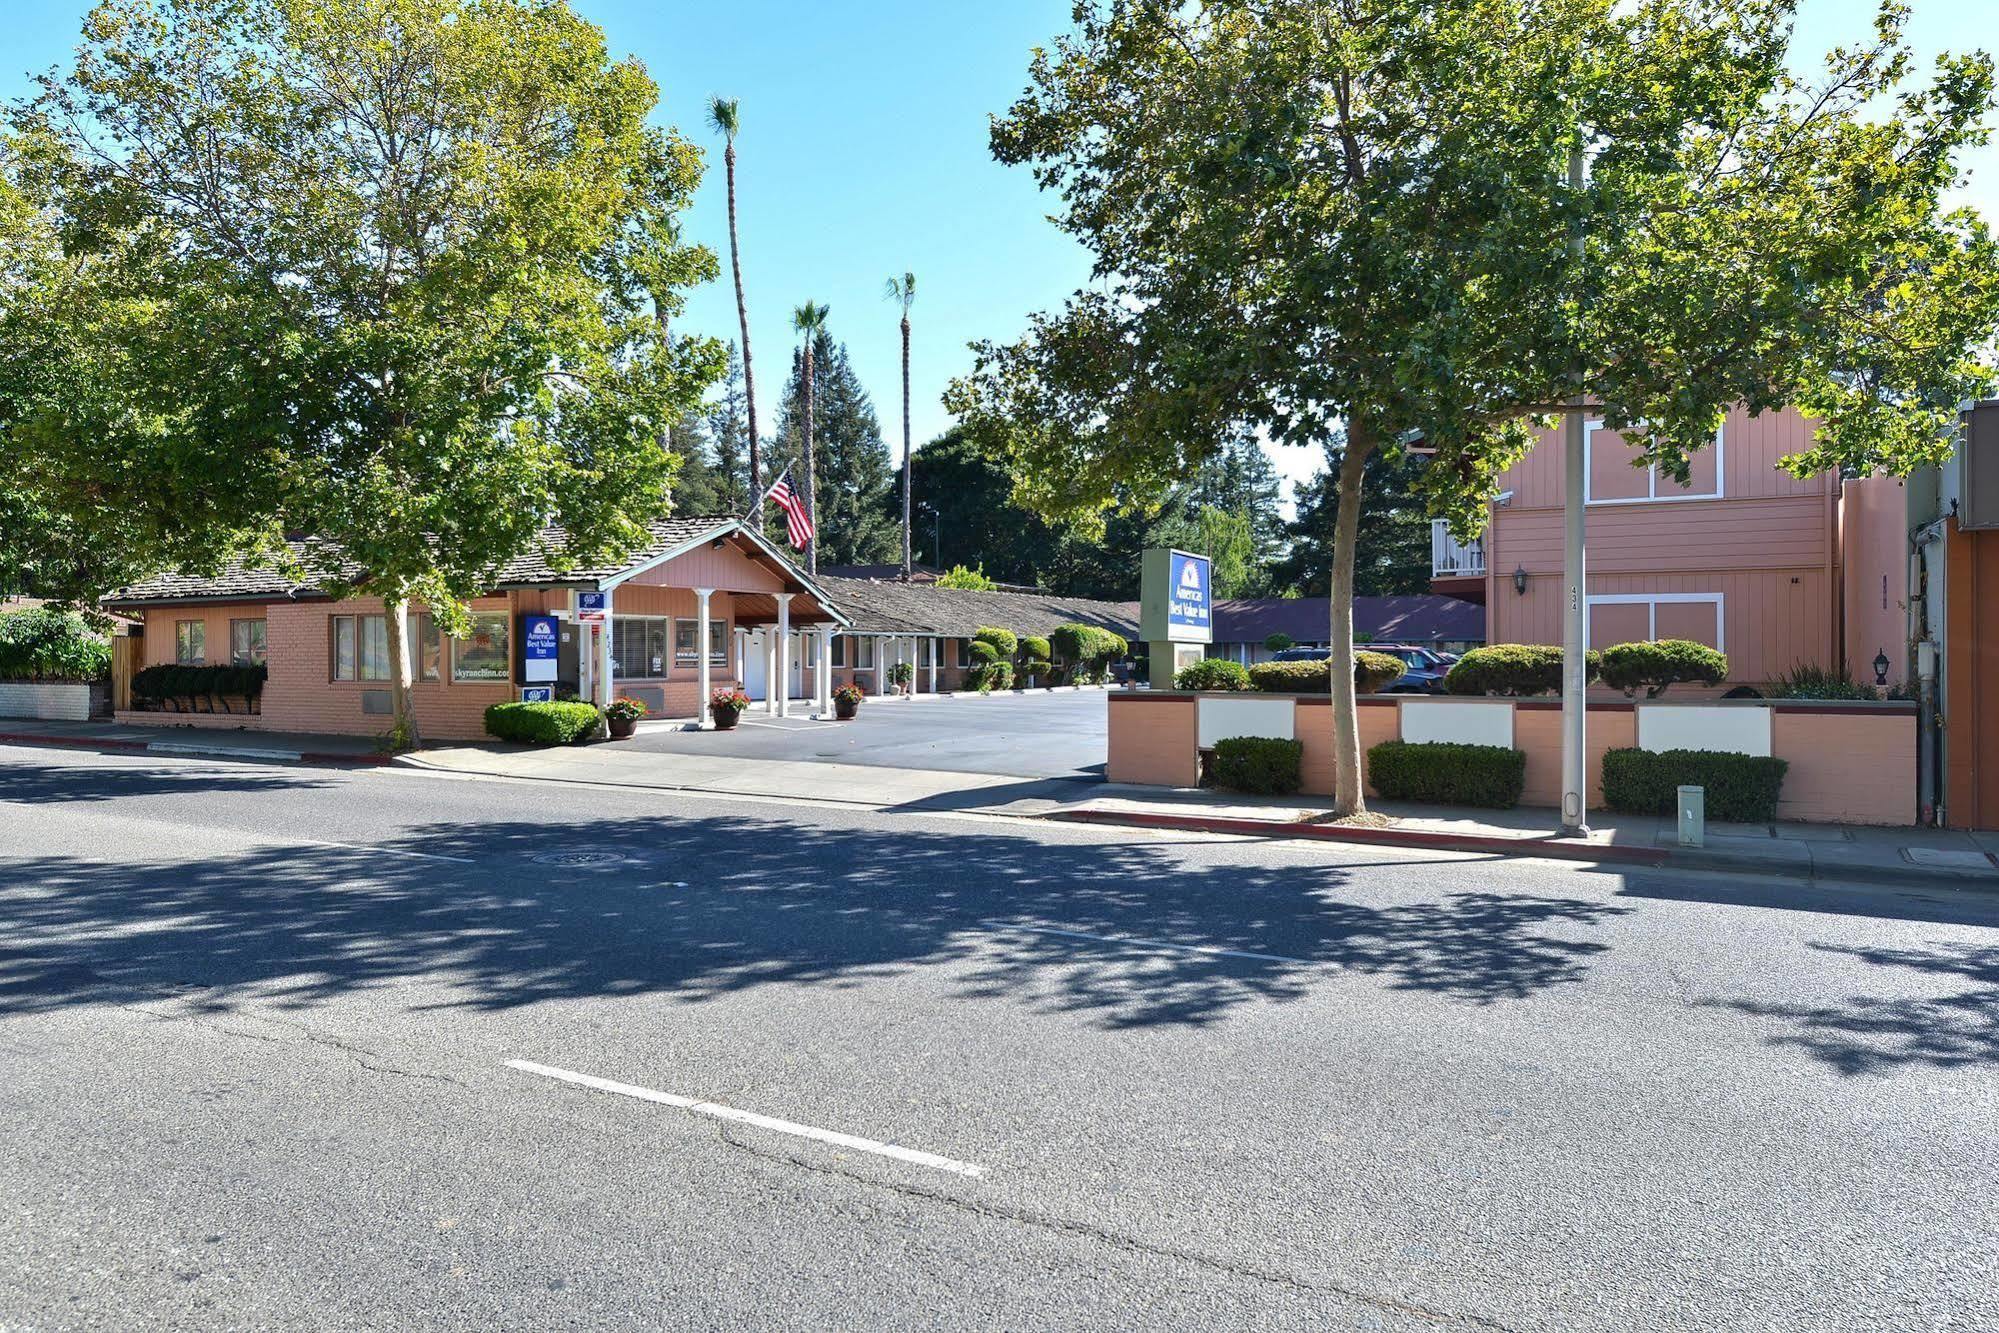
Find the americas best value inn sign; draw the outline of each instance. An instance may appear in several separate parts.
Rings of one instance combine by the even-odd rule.
[[[1210,560],[1204,556],[1174,549],[1158,548],[1144,552],[1141,588],[1141,637],[1149,642],[1212,643],[1212,573]]]

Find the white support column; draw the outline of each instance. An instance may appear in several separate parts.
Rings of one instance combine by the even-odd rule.
[[[607,708],[613,696],[612,635],[614,616],[612,595],[607,592],[605,602],[605,619],[597,628],[593,701],[600,708]]]
[[[774,594],[778,605],[776,681],[777,717],[789,716],[789,680],[792,648],[789,604],[795,594],[786,592]]]
[[[938,664],[941,642],[938,638],[932,636],[926,639],[928,660],[929,684],[928,692],[934,695],[938,692]]]
[[[710,599],[714,590],[710,588],[696,588],[695,593],[697,600],[698,631],[697,640],[698,664],[698,687],[696,729],[707,729],[710,725],[710,699],[712,684],[710,659],[711,653]]]
[[[885,697],[888,693],[888,680],[889,650],[893,640],[887,637],[877,636],[875,640],[875,682],[877,686],[877,697]]]
[[[777,659],[776,634],[774,626],[766,626],[760,631],[763,636],[762,650],[766,691],[765,710],[767,714],[776,716],[780,692],[775,686]]]
[[[820,718],[832,717],[832,655],[833,629],[831,625],[822,625],[818,631],[818,654],[819,668],[815,675],[815,711]]]

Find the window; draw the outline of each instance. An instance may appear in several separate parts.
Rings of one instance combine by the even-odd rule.
[[[854,650],[854,659],[853,666],[857,669],[873,669],[876,663],[876,640],[871,637],[857,637],[853,640]]]
[[[969,650],[970,639],[957,639],[952,641],[955,646],[955,663],[958,669],[970,669],[973,664],[970,659]]]
[[[416,670],[419,680],[440,681],[442,677],[442,633],[430,613],[420,612],[411,615],[413,643],[416,655]]]
[[[1626,504],[1681,500],[1722,498],[1723,431],[1717,429],[1712,447],[1691,455],[1689,481],[1685,486],[1660,473],[1656,466],[1633,467],[1642,450],[1597,420],[1585,423],[1585,502],[1591,504]]]
[[[455,681],[509,681],[513,672],[509,648],[509,615],[505,612],[474,612],[471,616],[471,630],[467,637],[453,639],[452,676]]]
[[[198,620],[180,620],[175,622],[176,663],[186,665],[199,665],[205,662],[205,622]]]
[[[261,619],[234,619],[230,620],[231,664],[239,666],[260,665],[266,663],[266,620]]]
[[[1621,643],[1683,638],[1725,651],[1724,595],[1719,593],[1650,593],[1646,594],[1591,595],[1586,601],[1586,641],[1590,648],[1599,649]]]
[[[614,675],[624,678],[660,678],[668,675],[667,652],[671,621],[663,617],[619,616],[612,620],[612,654]]]
[[[378,615],[334,616],[331,621],[333,679],[337,681],[377,681],[390,679],[386,616]]]
[[[677,665],[693,666],[698,664],[699,650],[699,619],[677,619],[674,623],[675,661]],[[727,661],[726,635],[727,626],[725,621],[710,620],[710,661],[712,665],[725,665]]]

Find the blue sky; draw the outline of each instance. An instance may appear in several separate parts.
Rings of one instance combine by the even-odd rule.
[[[1010,0],[989,6],[918,0],[871,0],[831,4],[809,0],[570,0],[605,29],[613,52],[640,56],[662,88],[660,119],[712,147],[702,111],[711,93],[740,98],[745,126],[739,145],[739,205],[745,272],[767,431],[792,342],[790,312],[808,298],[831,305],[831,331],[848,345],[893,445],[900,440],[899,338],[894,309],[881,295],[887,276],[910,269],[918,278],[913,359],[915,439],[919,445],[950,424],[938,398],[947,380],[969,366],[968,341],[1011,338],[1032,310],[1052,307],[1088,276],[1086,255],[1044,219],[1050,207],[1024,170],[999,167],[987,153],[987,116],[1006,107],[1023,87],[1030,50],[1067,27],[1071,0]],[[28,75],[67,59],[88,6],[85,0],[40,0],[15,8],[0,65],[0,96],[16,97],[28,89]],[[1989,0],[1916,0],[1910,34],[1921,55],[1995,39]],[[1874,6],[1866,0],[1804,0],[1796,50],[1813,53],[1867,36]],[[686,228],[726,261],[727,233],[719,149]],[[727,277],[692,295],[685,324],[727,338],[737,336],[733,296]],[[1967,199],[1999,214],[1999,148],[1979,151]],[[1309,450],[1277,449],[1272,455],[1288,477],[1308,475],[1315,461]]]

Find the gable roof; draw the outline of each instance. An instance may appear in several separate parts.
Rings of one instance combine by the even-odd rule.
[[[1042,637],[1062,624],[1079,623],[1105,628],[1128,638],[1137,635],[1137,603],[1066,597],[1038,592],[981,591],[938,587],[933,584],[822,577],[827,592],[853,622],[852,633],[912,634],[969,637],[980,627],[993,626]]]
[[[1379,643],[1483,642],[1486,635],[1484,606],[1434,593],[1389,596],[1356,596],[1354,600],[1354,631]],[[1284,633],[1303,645],[1327,643],[1330,633],[1328,599],[1314,598],[1227,599],[1216,602],[1213,632],[1216,643],[1260,643],[1272,633]]]
[[[291,560],[299,566],[301,577],[293,577],[268,562],[232,560],[213,575],[166,573],[127,586],[105,599],[106,606],[134,606],[158,603],[270,598],[306,598],[324,595],[319,585],[331,579],[351,579],[360,572],[333,544],[315,539],[293,539],[286,543]],[[499,566],[489,586],[495,591],[518,587],[572,586],[593,587],[719,535],[741,534],[788,568],[808,588],[814,585],[767,542],[730,516],[686,516],[653,521],[644,544],[621,560],[559,569],[568,540],[565,530],[555,524],[543,528],[533,550]]]

